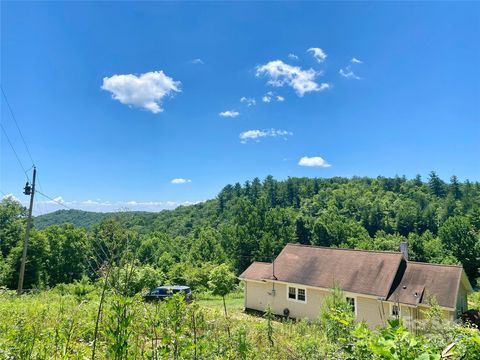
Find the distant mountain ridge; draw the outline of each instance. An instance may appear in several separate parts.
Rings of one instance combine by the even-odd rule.
[[[99,223],[106,218],[113,216],[114,213],[108,213],[94,212],[79,210],[72,209],[70,210],[58,210],[54,212],[38,216],[34,218],[34,224],[36,228],[41,230],[46,228],[51,225],[59,225],[65,223],[70,223],[78,227],[83,227],[88,229],[95,225]]]

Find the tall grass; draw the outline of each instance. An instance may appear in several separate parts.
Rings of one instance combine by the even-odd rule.
[[[229,309],[233,316],[224,319],[222,306],[208,306],[213,299],[201,305],[195,303],[188,305],[178,295],[161,303],[144,303],[139,296],[133,296],[107,291],[104,300],[105,306],[98,327],[96,359],[407,359],[439,359],[446,345],[453,344],[451,359],[480,359],[480,337],[478,330],[466,328],[451,323],[443,324],[443,331],[432,330],[436,326],[424,326],[422,334],[409,333],[399,322],[393,322],[383,329],[369,330],[365,325],[355,323],[348,311],[335,300],[330,302],[334,309],[330,315],[324,315],[317,321],[313,322],[278,319],[269,314],[264,317],[245,314],[239,310]],[[0,293],[0,359],[91,359],[95,330],[95,323],[100,297],[98,289],[88,294],[82,299],[74,295],[54,290],[18,297],[14,293],[5,291]],[[428,321],[438,323],[434,313]],[[231,330],[231,338],[227,333],[227,320]]]

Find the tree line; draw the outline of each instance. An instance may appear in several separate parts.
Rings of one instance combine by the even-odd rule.
[[[238,275],[253,261],[271,261],[287,243],[296,243],[361,249],[398,251],[401,240],[409,242],[410,260],[463,265],[472,282],[477,277],[480,264],[480,182],[460,181],[455,175],[446,183],[433,171],[425,182],[418,176],[411,180],[404,177],[294,178],[278,181],[270,177],[225,186],[216,198],[199,204],[156,213],[119,213],[101,217],[101,221],[87,229],[67,223],[53,225],[32,231],[25,281],[27,287],[51,287],[61,283],[68,283],[86,276],[94,279],[100,276],[102,267],[109,259],[111,249],[129,244],[141,274],[160,283],[185,283],[197,289],[206,288],[211,270],[218,264],[227,263]],[[15,289],[20,261],[26,212],[20,204],[7,197],[0,204],[0,285]]]

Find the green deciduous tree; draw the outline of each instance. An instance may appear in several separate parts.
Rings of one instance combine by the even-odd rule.
[[[225,296],[233,290],[235,286],[236,280],[235,274],[230,270],[229,266],[225,264],[221,264],[216,267],[210,272],[209,281],[208,283],[211,291],[215,295],[222,296],[223,301],[225,317],[227,318],[227,310],[225,300]]]
[[[463,216],[455,216],[446,220],[439,230],[439,236],[445,248],[462,263],[465,270],[470,279],[474,279],[478,274],[478,269],[480,265],[480,245],[478,237],[468,218]]]

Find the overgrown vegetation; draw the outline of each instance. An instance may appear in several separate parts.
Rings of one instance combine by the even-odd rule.
[[[121,296],[110,289],[107,294],[97,336],[95,359],[347,359],[440,359],[441,354],[447,347],[451,347],[449,359],[477,359],[480,355],[480,334],[477,330],[446,322],[441,324],[443,331],[437,331],[436,327],[441,319],[440,313],[433,308],[423,322],[418,324],[418,332],[410,332],[394,319],[382,328],[372,331],[363,324],[354,322],[351,310],[341,294],[335,290],[326,302],[318,321],[310,322],[300,320],[274,319],[270,311],[263,317],[244,314],[236,303],[237,299],[226,299],[230,315],[227,320],[223,315],[223,301],[219,297],[187,305],[179,295],[157,304],[144,303],[138,296]],[[93,291],[81,297],[56,289],[18,297],[11,291],[0,292],[0,359],[91,359],[97,310],[100,299],[99,290],[96,286]]]
[[[420,177],[410,180],[403,177],[387,178],[339,178],[323,179],[291,178],[279,182],[268,176],[262,183],[258,178],[243,184],[227,185],[215,199],[199,204],[159,213],[120,213],[100,216],[102,220],[88,229],[67,224],[53,225],[32,232],[25,282],[25,288],[43,288],[80,279],[84,276],[94,279],[110,255],[108,251],[112,244],[129,242],[133,249],[136,264],[144,267],[135,280],[141,283],[185,283],[197,290],[207,289],[210,271],[218,264],[227,263],[237,275],[253,261],[270,261],[289,242],[315,245],[398,251],[400,241],[408,240],[410,247],[410,259],[419,261],[462,264],[472,281],[477,277],[480,260],[480,183],[460,182],[454,175],[447,184],[432,172],[427,182],[422,182]],[[21,252],[25,218],[25,209],[11,199],[4,199],[0,204],[0,284],[15,289]]]
[[[351,307],[337,289],[324,303],[317,321],[275,320],[270,308],[262,318],[244,314],[242,299],[230,295],[235,286],[235,276],[254,260],[269,261],[289,242],[331,246],[386,250],[397,250],[400,242],[408,239],[411,259],[430,262],[461,263],[472,280],[476,278],[480,262],[480,183],[460,182],[453,176],[449,185],[432,173],[427,183],[403,178],[302,179],[294,178],[279,182],[270,177],[224,188],[216,199],[197,205],[155,214],[121,213],[107,216],[89,229],[68,224],[52,225],[32,232],[24,287],[43,290],[18,297],[10,289],[15,288],[24,233],[25,209],[12,199],[4,199],[0,204],[0,285],[5,287],[0,292],[0,359],[242,359],[440,359],[442,351],[451,354],[450,359],[475,359],[480,357],[480,337],[478,331],[443,320],[435,303],[415,332],[407,331],[398,320],[387,323],[382,329],[370,330],[362,323],[355,323]],[[179,295],[159,304],[145,304],[141,298],[141,292],[160,284],[188,284],[197,293],[197,301],[187,306]],[[471,298],[473,306],[479,305],[478,295]]]

